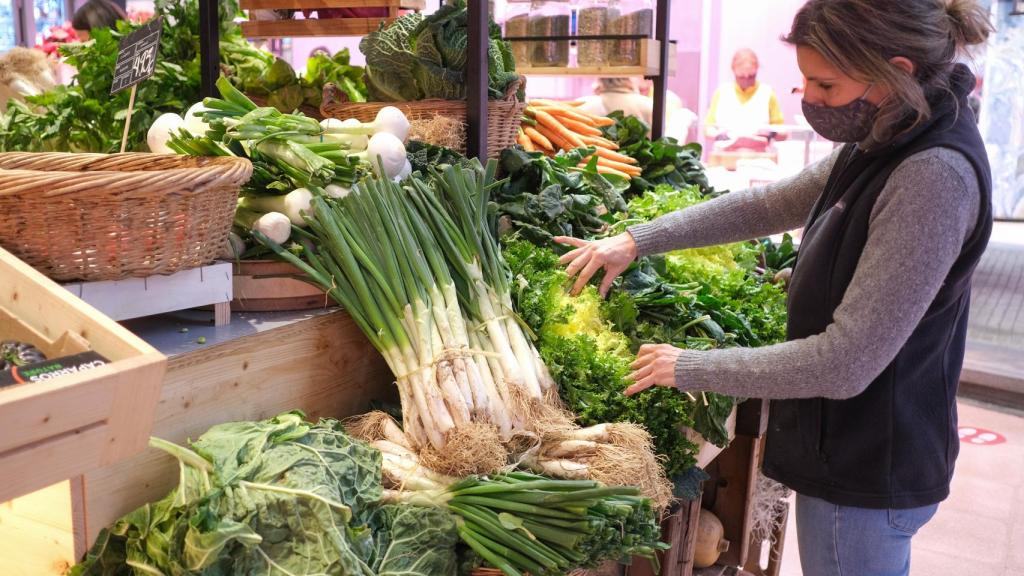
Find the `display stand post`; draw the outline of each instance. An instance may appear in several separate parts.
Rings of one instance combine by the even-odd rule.
[[[488,78],[489,8],[487,2],[468,2],[468,8],[467,99],[467,157],[478,157],[483,163],[487,160],[488,94]]]
[[[201,97],[218,97],[215,84],[220,75],[219,56],[219,17],[218,0],[199,0],[199,24]]]
[[[653,79],[653,102],[652,139],[657,140],[664,135],[666,119],[666,100],[670,51],[672,47],[669,40],[670,32],[670,0],[658,0],[657,7],[655,30],[655,38],[660,42],[659,65],[659,74]]]

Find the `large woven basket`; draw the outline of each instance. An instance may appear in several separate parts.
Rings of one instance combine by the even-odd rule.
[[[411,122],[431,119],[438,115],[455,119],[465,125],[467,118],[467,105],[465,101],[434,99],[404,102],[379,102],[357,103],[343,101],[345,95],[328,85],[325,89],[321,112],[324,118],[348,119],[353,118],[363,122],[372,122],[380,109],[386,106],[394,106],[400,109]],[[517,94],[525,83],[525,78],[521,76],[519,80],[511,84],[503,99],[488,101],[487,156],[491,158],[497,158],[501,151],[514,145],[526,104],[518,100]],[[461,137],[462,144],[455,151],[465,154],[465,137]],[[445,144],[441,142],[430,142],[434,144]]]
[[[222,252],[232,224],[239,187],[248,181],[253,168],[248,160],[233,157],[209,158],[138,153],[119,154],[11,153],[0,154],[0,245],[55,280],[110,280],[170,273],[207,264]]]

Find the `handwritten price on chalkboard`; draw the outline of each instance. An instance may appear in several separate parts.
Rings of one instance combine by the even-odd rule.
[[[134,86],[153,75],[156,65],[162,27],[162,18],[155,18],[138,30],[125,38],[120,43],[111,92],[113,94]]]

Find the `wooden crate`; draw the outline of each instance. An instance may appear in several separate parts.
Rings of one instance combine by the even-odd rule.
[[[64,288],[94,307],[111,319],[118,321],[213,305],[214,325],[219,326],[229,323],[232,297],[232,264],[227,262],[216,262],[205,266],[184,270],[168,275],[157,275],[143,278],[71,283],[63,284]]]
[[[240,0],[241,9],[249,10],[250,20],[240,24],[244,35],[257,38],[322,36],[362,36],[375,31],[383,24],[390,23],[399,16],[401,10],[423,10],[426,6],[426,0]],[[273,10],[277,9],[314,10],[328,8],[387,8],[388,16],[384,18],[333,18],[294,20],[266,20],[254,18],[256,10]]]
[[[24,340],[37,345],[50,357],[92,349],[111,362],[94,369],[49,380],[0,389],[0,503],[132,456],[146,448],[166,367],[166,357],[134,335],[0,247],[0,339]]]
[[[228,421],[264,419],[292,409],[303,409],[309,418],[350,416],[366,411],[373,400],[396,401],[390,370],[348,316],[339,310],[175,356],[168,361],[166,379],[160,394],[152,435],[179,443],[194,439],[216,424]],[[178,484],[177,461],[156,450],[147,450],[129,459],[89,472],[82,477],[0,505],[0,576],[61,576],[68,565],[81,558],[101,530],[140,505],[160,499]]]
[[[297,278],[302,275],[301,270],[286,262],[268,260],[248,261],[243,260],[234,264],[232,308],[239,311],[288,311],[322,309],[337,305],[320,288]]]

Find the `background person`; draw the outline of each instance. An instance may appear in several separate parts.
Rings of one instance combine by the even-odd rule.
[[[736,52],[732,60],[733,81],[719,87],[714,94],[705,121],[705,135],[712,140],[729,140],[744,137],[756,137],[767,126],[772,124],[781,125],[785,122],[776,94],[770,86],[757,80],[759,65],[758,57],[752,50],[744,48]]]
[[[127,20],[128,16],[121,7],[109,0],[89,0],[75,12],[71,21],[72,27],[82,42],[88,41],[90,37],[90,30],[98,28],[116,28],[116,23],[120,20]]]

